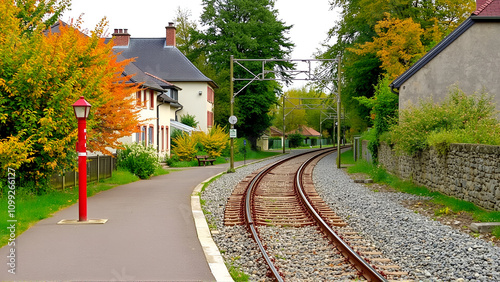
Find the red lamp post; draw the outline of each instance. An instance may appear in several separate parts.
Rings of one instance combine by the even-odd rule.
[[[87,166],[86,162],[87,158],[86,151],[86,121],[88,117],[90,111],[91,105],[85,100],[83,96],[80,96],[80,99],[73,104],[74,112],[76,117],[78,121],[78,138],[77,147],[79,167],[79,221],[87,221]]]

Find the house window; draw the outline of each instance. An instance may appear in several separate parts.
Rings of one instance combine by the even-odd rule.
[[[140,141],[143,142],[147,141],[146,140],[146,126],[142,126],[141,129],[141,137]]]
[[[154,94],[154,90],[150,89],[150,109],[153,110],[154,110],[154,103],[155,99],[153,98],[155,98]]]
[[[168,96],[174,100],[176,100],[177,102],[178,98],[178,90],[176,89],[169,89],[168,92]]]
[[[141,137],[141,128],[139,125],[137,128],[137,131],[135,135],[136,135],[136,142],[138,143],[142,140],[140,139]]]
[[[148,129],[148,145],[152,145],[154,142],[153,143],[154,132],[153,134],[154,129],[153,125],[150,125]]]
[[[214,102],[214,90],[208,86],[207,87],[207,101],[213,104]]]
[[[164,151],[164,142],[165,138],[164,133],[164,126],[161,126],[161,132],[160,130],[161,134],[161,151]]]
[[[167,125],[165,128],[165,142],[166,140],[165,144],[166,146],[165,145],[165,150],[168,150],[169,148],[169,129]]]
[[[148,91],[144,90],[140,92],[143,92],[142,98],[143,96],[142,102],[142,106],[143,108],[147,108],[147,92]]]
[[[209,111],[207,111],[207,125],[208,127],[212,127],[213,125],[214,120],[212,119],[214,119],[213,116],[213,112]]]
[[[141,92],[140,90],[136,92],[136,106],[140,107],[141,105]]]

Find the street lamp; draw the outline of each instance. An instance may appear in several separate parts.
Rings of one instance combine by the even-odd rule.
[[[91,104],[86,101],[83,96],[80,96],[80,99],[73,104],[74,112],[76,117],[78,121],[78,139],[77,146],[79,169],[79,221],[87,221],[87,165],[86,163],[87,159],[86,150],[87,152],[86,143],[86,121],[89,115]]]

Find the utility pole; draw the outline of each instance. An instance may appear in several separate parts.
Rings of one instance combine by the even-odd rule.
[[[338,64],[338,68],[337,73],[338,71],[337,88],[337,120],[338,124],[337,129],[337,168],[340,169],[341,167],[341,159],[340,138],[340,134],[341,120],[340,116],[341,110],[341,58],[339,55],[337,60]]]
[[[285,94],[282,95],[283,107],[283,128],[282,145],[282,153],[285,154],[285,143],[286,139],[285,128],[285,96],[284,96]]]
[[[233,78],[234,80],[233,73],[233,63],[234,57],[232,54],[230,57],[230,100],[230,116],[234,116],[234,108],[233,110],[234,99],[233,92],[234,94],[233,85]],[[234,172],[234,143],[233,139],[235,138],[230,138],[230,167],[229,172]],[[230,128],[234,130],[234,124],[231,124]]]

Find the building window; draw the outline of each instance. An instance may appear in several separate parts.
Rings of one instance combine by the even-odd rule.
[[[207,87],[207,101],[213,104],[214,102],[214,90],[208,86]]]
[[[154,129],[153,125],[150,125],[148,129],[148,145],[150,145],[154,144],[153,140],[154,134]]]
[[[161,151],[164,151],[164,138],[165,140],[164,131],[164,126],[161,126],[161,132],[160,130],[161,134]]]
[[[166,141],[165,143],[166,147],[165,145],[165,150],[169,150],[169,129],[167,125],[165,128],[165,141]]]
[[[154,90],[150,89],[150,109],[153,110],[154,110],[154,103],[155,101]]]
[[[172,99],[177,101],[178,99],[178,90],[176,89],[168,89],[168,93],[167,91],[169,97],[172,98]]]
[[[139,125],[137,128],[137,132],[135,134],[136,138],[135,139],[137,140],[135,140],[138,144],[141,140],[141,128]]]
[[[142,126],[141,129],[141,137],[140,141],[143,142],[147,141],[146,140],[146,126]]]
[[[214,118],[213,112],[209,111],[207,111],[207,125],[209,128],[213,126]]]
[[[136,92],[136,106],[140,107],[141,105],[141,92],[140,90]]]

